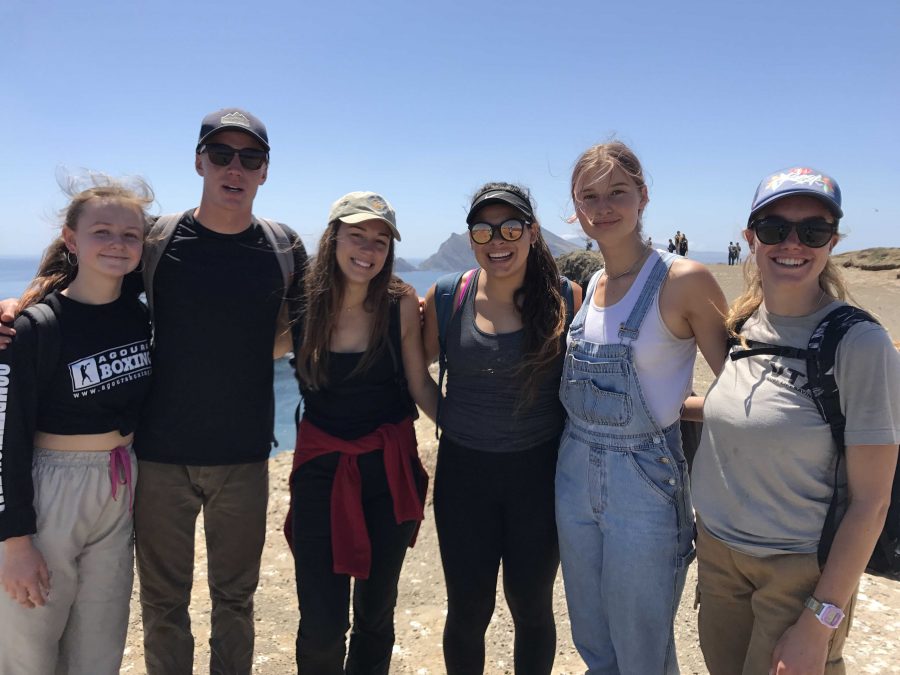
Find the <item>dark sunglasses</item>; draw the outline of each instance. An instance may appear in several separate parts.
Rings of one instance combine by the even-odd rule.
[[[510,242],[519,240],[523,235],[525,227],[530,225],[530,222],[514,218],[504,221],[498,225],[482,222],[477,222],[469,225],[469,231],[472,241],[479,245],[483,245],[489,243],[493,239],[495,232],[499,232],[502,239]]]
[[[771,215],[752,221],[750,227],[755,233],[760,242],[767,245],[773,245],[782,243],[788,238],[792,229],[796,230],[799,241],[806,246],[813,248],[819,248],[828,244],[836,233],[838,228],[837,224],[828,221],[821,217],[815,217],[796,222],[789,221],[779,216]]]
[[[268,157],[268,153],[264,150],[253,148],[249,148],[237,149],[225,144],[213,143],[209,143],[200,146],[198,153],[206,153],[212,163],[218,166],[228,166],[236,153],[238,155],[241,165],[245,169],[254,171],[259,169],[266,161]]]

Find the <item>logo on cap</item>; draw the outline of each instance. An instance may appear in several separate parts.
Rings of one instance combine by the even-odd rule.
[[[370,196],[368,199],[369,204],[372,209],[377,212],[382,212],[386,210],[387,206],[386,202],[378,196]]]
[[[774,191],[780,189],[784,183],[789,182],[799,185],[805,185],[820,190],[826,194],[834,194],[834,187],[829,177],[806,168],[795,168],[788,171],[773,175],[769,179],[765,187],[766,191]]]
[[[235,111],[221,117],[219,122],[223,125],[236,125],[250,128],[251,125],[249,119],[239,111]]]

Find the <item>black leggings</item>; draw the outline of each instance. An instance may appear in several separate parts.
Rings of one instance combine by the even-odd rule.
[[[303,675],[387,675],[395,637],[393,618],[399,577],[407,548],[416,527],[415,521],[396,524],[381,450],[358,457],[362,486],[363,509],[372,549],[370,576],[367,580],[355,580],[353,588],[353,625],[345,661],[345,635],[349,627],[350,576],[333,572],[333,563],[330,516],[330,498],[338,457],[337,453],[322,456],[303,465],[295,472],[293,480],[293,533],[296,583],[301,616],[296,645],[298,672]]]
[[[445,434],[440,441],[434,492],[434,510],[448,597],[448,613],[443,638],[445,664],[449,675],[483,673],[485,657],[484,635],[494,610],[498,570],[502,559],[505,596],[515,625],[514,663],[516,675],[551,673],[556,646],[556,631],[552,607],[553,587],[559,563],[559,553],[554,510],[554,480],[558,440],[524,451],[504,453],[472,450],[454,443]]]

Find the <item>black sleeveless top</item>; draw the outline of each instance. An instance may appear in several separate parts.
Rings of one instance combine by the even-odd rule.
[[[345,440],[352,440],[366,435],[386,423],[395,424],[410,416],[417,417],[417,409],[408,392],[402,361],[399,305],[399,301],[391,303],[387,343],[367,370],[350,376],[363,356],[362,352],[351,353],[329,352],[327,382],[324,388],[315,391],[308,389],[301,381],[300,388],[304,406],[303,417],[326,433]]]

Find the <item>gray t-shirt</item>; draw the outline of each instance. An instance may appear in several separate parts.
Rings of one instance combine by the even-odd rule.
[[[691,476],[694,505],[705,527],[717,538],[738,551],[757,556],[785,553],[815,553],[833,492],[837,446],[808,392],[805,361],[770,355],[758,355],[734,361],[727,359],[723,370],[709,390],[704,407],[704,429]],[[836,353],[835,376],[846,421],[845,445],[900,444],[900,358],[883,327],[863,322],[850,329],[841,342]],[[785,317],[768,313],[763,305],[746,322],[741,334],[750,339],[773,344],[805,348],[812,332],[824,316],[843,303],[835,302],[805,317]],[[842,497],[847,493],[845,463],[841,464],[838,479]]]

